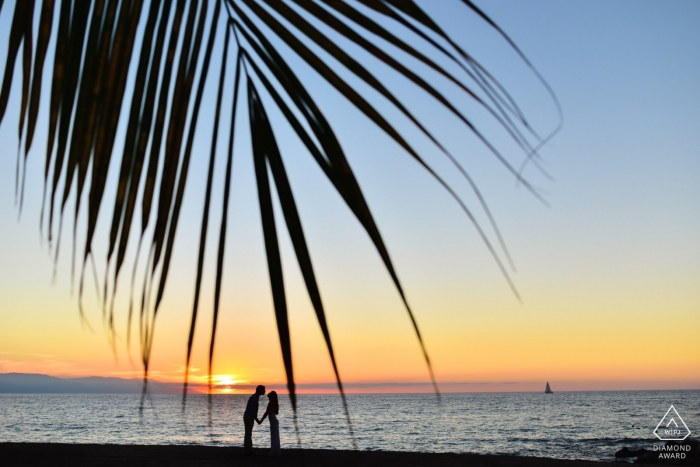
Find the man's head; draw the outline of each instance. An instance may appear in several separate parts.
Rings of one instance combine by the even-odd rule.
[[[261,385],[258,385],[256,389],[256,394],[259,395],[264,395],[265,393],[265,386]]]

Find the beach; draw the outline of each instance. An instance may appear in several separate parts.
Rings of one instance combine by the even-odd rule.
[[[257,455],[252,457],[244,456],[242,447],[229,447],[166,445],[63,444],[57,443],[0,443],[0,463],[3,467],[18,466],[32,467],[37,466],[67,467],[72,466],[126,466],[130,467],[147,466],[231,466],[266,465],[296,465],[308,467],[325,466],[341,467],[358,466],[364,467],[397,465],[412,467],[451,467],[455,466],[486,467],[552,467],[619,466],[620,462],[599,462],[583,460],[566,460],[536,457],[446,453],[428,453],[381,451],[326,450],[318,449],[286,449],[278,459],[266,456],[267,449],[254,449]]]

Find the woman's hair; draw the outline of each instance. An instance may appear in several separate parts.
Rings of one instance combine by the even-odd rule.
[[[275,391],[271,391],[268,393],[269,403],[270,405],[271,403],[271,408],[274,412],[275,414],[279,414],[279,405],[277,393]]]

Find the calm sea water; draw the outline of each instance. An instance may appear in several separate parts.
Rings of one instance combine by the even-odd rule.
[[[672,403],[695,437],[700,430],[700,391],[622,391],[618,392],[561,392],[550,395],[538,393],[443,394],[440,407],[434,395],[349,395],[348,400],[358,449],[439,452],[467,452],[600,460],[612,460],[616,451],[625,445],[631,448],[650,447],[657,441],[652,432]],[[243,434],[242,416],[247,396],[214,396],[210,418],[206,396],[190,396],[183,415],[180,396],[152,396],[140,416],[139,409],[140,397],[131,395],[38,395],[0,394],[0,442],[112,443],[119,444],[196,444],[241,447]],[[303,395],[299,397],[298,426],[302,446],[308,448],[353,449],[339,396]],[[283,449],[298,447],[290,405],[285,395],[280,398],[280,435]],[[254,446],[269,447],[269,429],[266,422],[254,430]],[[263,396],[259,410],[261,416],[267,400]]]

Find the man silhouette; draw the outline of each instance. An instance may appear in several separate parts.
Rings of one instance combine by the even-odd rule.
[[[265,394],[265,387],[262,385],[258,385],[255,393],[251,395],[247,403],[243,418],[244,420],[245,433],[244,438],[244,452],[246,456],[254,455],[252,448],[252,433],[254,422],[260,423],[257,416],[259,397]]]

